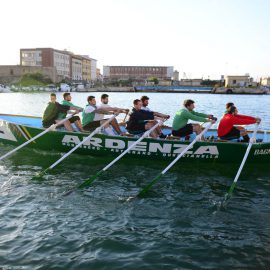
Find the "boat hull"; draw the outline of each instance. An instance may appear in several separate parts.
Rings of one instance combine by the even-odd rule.
[[[240,163],[245,153],[248,144],[245,143],[200,141],[195,143],[195,145],[182,157],[181,161],[196,161],[213,163],[234,162]],[[171,160],[181,153],[190,142],[175,140],[165,140],[146,138],[132,149],[126,156],[135,159],[162,160]],[[102,134],[98,134],[88,140],[79,148],[74,152],[78,154],[97,156],[117,156],[130,146],[130,145],[139,138],[118,136],[109,136]],[[31,143],[26,147],[30,147],[50,151],[54,150],[62,152],[67,152],[82,141],[82,140],[90,134],[76,132],[54,131],[50,131]],[[45,129],[13,123],[0,119],[0,143],[6,144],[19,145],[39,134]],[[258,162],[270,162],[270,143],[255,143],[252,147],[247,161]],[[6,154],[1,152],[1,155]]]

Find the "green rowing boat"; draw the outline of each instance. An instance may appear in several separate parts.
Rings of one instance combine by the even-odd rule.
[[[241,162],[247,148],[248,144],[234,141],[222,141],[217,139],[216,134],[216,130],[208,130],[206,137],[206,141],[199,141],[183,156],[182,161],[195,161],[215,163],[232,162]],[[9,144],[19,146],[45,130],[42,127],[41,118],[28,116],[4,114],[0,114],[0,143],[5,144]],[[186,148],[190,141],[184,141],[181,139],[168,136],[166,139],[161,139],[145,138],[134,147],[127,155],[128,157],[146,159],[172,160],[176,157]],[[117,156],[129,147],[134,142],[138,139],[138,137],[126,136],[110,136],[100,133],[86,141],[76,150],[77,154],[97,156]],[[36,148],[49,151],[54,150],[62,152],[67,152],[80,143],[85,138],[89,135],[88,133],[74,132],[70,132],[60,129],[48,132],[39,138],[28,144],[28,147]],[[265,131],[258,131],[257,138],[259,142],[253,144],[248,159],[249,162],[270,162],[270,133]],[[170,133],[170,128],[164,127],[164,133]]]

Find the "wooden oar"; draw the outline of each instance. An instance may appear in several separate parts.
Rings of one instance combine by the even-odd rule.
[[[55,124],[53,124],[48,128],[46,129],[42,132],[32,138],[19,146],[2,156],[1,155],[0,160],[2,160],[27,145],[33,141],[37,139],[45,134],[50,131],[54,130],[57,126],[61,125],[66,121],[73,117],[73,116],[78,113],[76,112],[66,118]]]
[[[231,196],[234,189],[236,185],[238,179],[240,175],[245,163],[247,159],[252,146],[252,144],[256,142],[256,135],[258,130],[259,124],[257,123],[254,130],[253,135],[249,142],[246,152],[240,166],[233,182],[228,192],[227,194],[226,192],[225,199],[226,199],[230,196]]]
[[[94,175],[86,180],[77,187],[79,188],[83,188],[88,186],[104,172],[108,169],[115,163],[119,160],[127,153],[132,149],[140,142],[145,138],[155,129],[159,126],[163,124],[166,120],[162,120],[160,121],[150,129],[143,134],[138,140],[133,143],[124,151],[116,158],[101,170],[99,171]]]
[[[123,120],[123,122],[124,124],[127,117],[129,112],[127,112]]]
[[[76,150],[83,144],[88,140],[94,136],[96,134],[105,126],[113,120],[117,115],[116,114],[114,115],[106,121],[99,127],[94,130],[91,134],[84,139],[77,145],[59,159],[54,163],[46,169],[37,175],[36,177],[41,177],[45,174],[50,170],[52,169],[67,157]]]
[[[179,154],[164,170],[160,173],[144,188],[139,192],[137,196],[140,197],[141,197],[146,193],[147,193],[150,188],[169,170],[185,153],[199,140],[201,139],[201,138],[213,124],[214,123],[210,123],[199,135],[197,135],[195,139]]]

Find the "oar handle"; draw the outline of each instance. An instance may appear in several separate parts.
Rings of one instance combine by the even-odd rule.
[[[127,116],[129,112],[127,112],[123,120],[124,124],[125,123]]]

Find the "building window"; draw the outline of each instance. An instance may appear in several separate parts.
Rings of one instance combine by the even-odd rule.
[[[10,69],[10,75],[14,75],[14,70],[12,69]]]
[[[236,84],[236,80],[233,80],[233,84]]]

